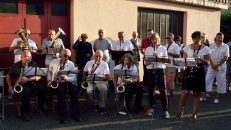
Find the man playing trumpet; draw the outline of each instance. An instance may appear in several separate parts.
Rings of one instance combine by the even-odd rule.
[[[73,62],[69,60],[69,59],[71,55],[71,51],[68,49],[63,49],[61,53],[61,58],[55,59],[53,60],[49,66],[48,75],[47,80],[48,78],[48,86],[50,87],[52,86],[52,82],[56,82],[56,85],[58,86],[53,86],[54,90],[54,93],[57,95],[58,99],[58,110],[60,118],[60,123],[65,124],[67,123],[67,116],[68,114],[66,98],[66,93],[70,94],[70,95],[72,102],[72,109],[73,113],[72,116],[75,121],[80,122],[80,117],[78,95],[78,89],[75,84],[76,84],[76,74],[72,73],[60,74],[59,76],[58,73],[62,71],[70,72],[74,72],[75,68],[75,66]]]
[[[33,61],[31,61],[31,52],[28,50],[24,50],[21,55],[21,59],[20,61],[15,63],[10,69],[7,75],[6,80],[9,87],[8,90],[9,94],[17,93],[21,93],[22,97],[22,103],[21,110],[22,116],[25,121],[29,121],[30,119],[30,98],[32,94],[32,91],[36,91],[35,89],[35,85],[34,81],[39,81],[41,78],[41,76],[26,76],[27,71],[26,73],[24,70],[25,68],[32,67],[37,67],[37,64]],[[38,104],[41,110],[43,109],[43,106],[45,99],[46,88],[43,86],[38,86],[38,84],[37,83],[38,100]],[[13,88],[18,86],[19,85],[21,90],[18,91]],[[13,81],[17,81],[16,82],[14,86]]]
[[[105,108],[106,106],[107,97],[108,91],[107,80],[108,82],[110,73],[108,64],[104,61],[102,60],[103,58],[103,53],[101,50],[97,50],[94,55],[95,59],[87,62],[87,63],[84,68],[84,79],[86,79],[89,77],[100,77],[100,81],[94,81],[93,80],[94,84],[92,82],[88,82],[87,93],[92,101],[93,99],[94,101],[93,92],[96,87],[99,90],[100,94],[100,99],[99,106],[100,104],[99,112],[103,114],[107,113],[106,112]]]

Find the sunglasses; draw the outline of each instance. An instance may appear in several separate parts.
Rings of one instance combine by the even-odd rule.
[[[86,36],[82,36],[81,38],[88,38]]]
[[[69,59],[70,56],[66,54],[62,55],[66,58],[68,57]]]

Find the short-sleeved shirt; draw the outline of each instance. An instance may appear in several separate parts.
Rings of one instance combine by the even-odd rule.
[[[60,38],[57,38],[54,42],[54,48],[56,51],[56,53],[60,53],[62,49],[63,49],[65,48],[63,42]],[[50,40],[47,38],[46,38],[42,41],[42,44],[41,48],[44,49],[48,49],[50,48],[52,44]],[[45,62],[47,67],[51,62],[52,60],[58,58],[53,54],[47,54],[46,57]]]
[[[180,55],[180,49],[178,45],[174,42],[172,43],[171,44],[167,49],[167,51],[172,53]],[[177,67],[172,64],[167,64],[167,67]],[[168,57],[171,61],[173,58],[175,58],[169,55]]]
[[[112,47],[111,41],[105,38],[101,40],[100,39],[96,39],[94,43],[93,48],[95,50],[100,50],[104,53],[103,60],[107,62],[109,62],[110,58],[109,60],[110,56],[109,53],[109,49],[113,48]]]
[[[218,47],[217,47],[216,43],[214,43],[210,45],[209,48],[211,51],[211,56],[210,56],[213,63],[214,64],[219,64],[219,63],[224,57],[225,56],[229,57],[229,49],[228,45],[227,45],[223,43]],[[221,70],[226,68],[226,63],[225,61],[222,65],[218,66],[218,70]]]
[[[114,72],[116,70],[121,70],[119,69],[126,70],[130,70],[131,72],[130,71],[131,75],[125,77],[126,79],[130,79],[130,81],[133,77],[134,76],[138,76],[138,70],[136,66],[137,65],[130,66],[129,68],[121,64],[119,64],[115,66],[113,70],[113,75],[115,75]],[[118,79],[117,84],[120,84],[121,80],[121,76],[119,76]]]
[[[8,74],[11,75],[14,82],[17,80],[20,75],[21,71],[22,73],[22,76],[26,75],[27,72],[22,72],[21,69],[22,68],[26,68],[22,66],[21,60],[17,62],[12,65],[9,70]],[[37,67],[37,63],[33,61],[30,61],[28,65],[28,67]],[[28,77],[32,77],[30,76],[25,76]]]
[[[112,50],[121,51],[133,51],[134,48],[131,42],[130,41],[125,39],[126,40],[120,41],[119,40],[114,43],[112,47]]]
[[[162,57],[166,57],[166,58],[168,57],[167,50],[165,46],[160,45],[155,51],[154,48],[151,46],[149,46],[149,47],[145,49],[145,57],[149,58],[147,57],[149,56],[153,56],[154,51],[158,56]],[[166,67],[165,63],[157,62],[153,62],[152,64],[148,65],[146,65],[147,70],[148,69],[159,68],[164,68],[162,69],[166,68]]]
[[[28,40],[29,45],[32,49],[37,50],[37,45],[36,44],[33,40],[29,39]],[[19,41],[22,41],[21,38],[15,38],[12,42],[11,46],[9,47],[16,47]],[[14,61],[15,63],[21,60],[21,53],[17,53],[16,55],[15,53],[15,57]],[[17,49],[16,50],[17,52]]]

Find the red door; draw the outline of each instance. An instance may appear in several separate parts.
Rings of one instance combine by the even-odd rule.
[[[7,55],[9,55],[8,48],[11,44],[12,40],[18,36],[14,32],[20,28],[27,28],[31,30],[31,34],[29,37],[35,41],[39,48],[43,39],[47,37],[47,33],[49,29],[53,29],[58,31],[58,27],[62,28],[66,32],[67,36],[61,36],[64,42],[66,48],[70,48],[69,39],[70,35],[69,12],[69,0],[13,0],[1,0],[0,3],[0,54],[1,60],[5,60],[1,58],[5,58],[7,62],[12,62]],[[0,63],[0,67],[10,66],[8,65],[11,64],[6,62],[4,65]]]

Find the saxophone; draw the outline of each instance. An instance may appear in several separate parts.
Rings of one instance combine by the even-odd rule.
[[[23,91],[23,87],[20,83],[22,76],[23,78],[24,68],[21,68],[19,77],[18,78],[15,84],[14,85],[14,89],[13,87],[14,92],[19,94],[20,93]],[[28,66],[28,62],[25,63],[25,68],[29,67]]]

